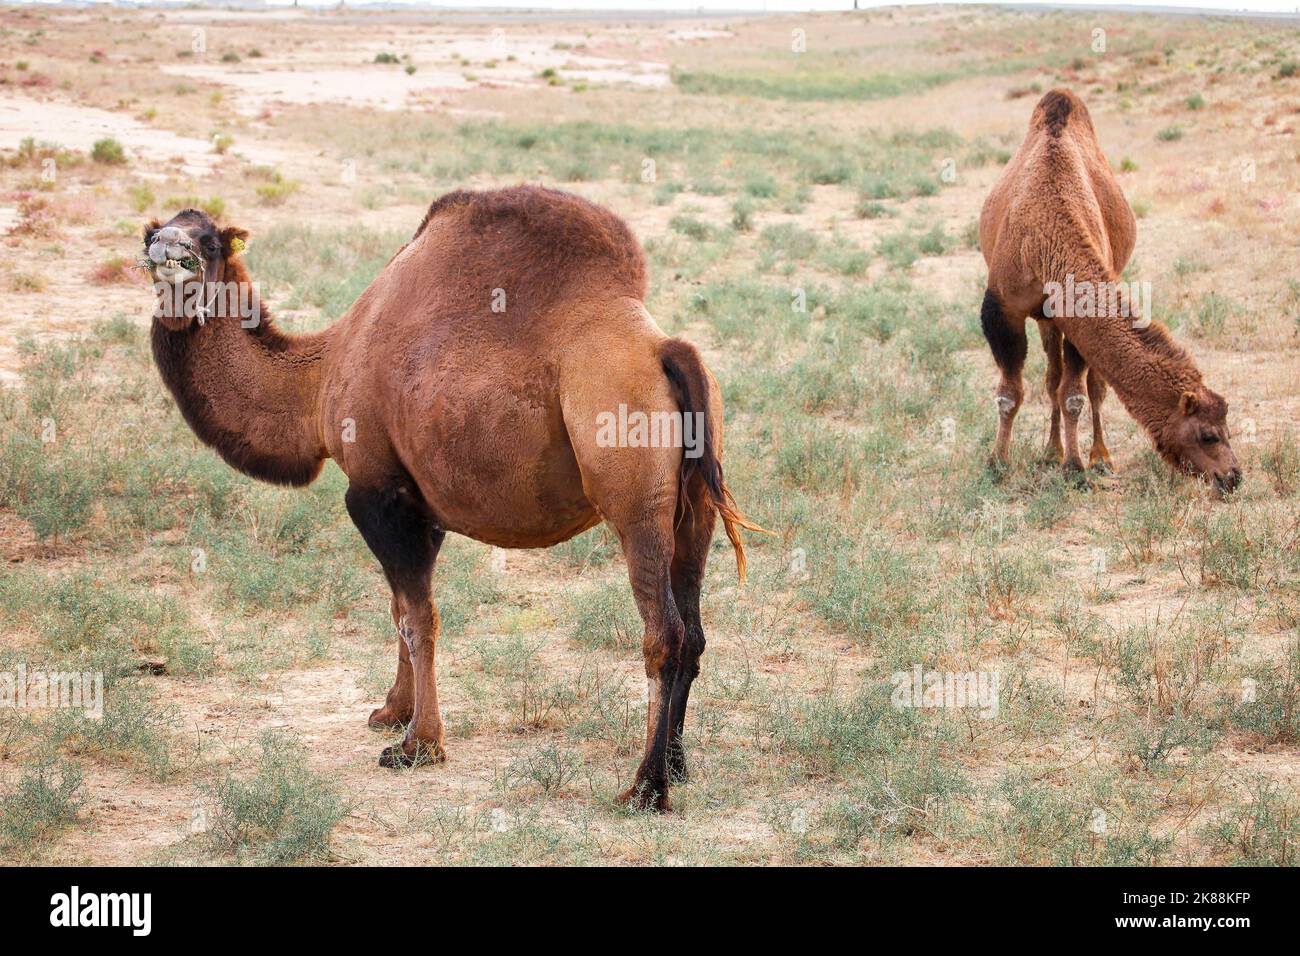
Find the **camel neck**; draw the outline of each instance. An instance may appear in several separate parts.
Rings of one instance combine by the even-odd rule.
[[[1202,378],[1191,358],[1172,338],[1163,324],[1141,317],[1122,291],[1117,298],[1097,296],[1093,311],[1084,315],[1062,314],[1054,318],[1058,326],[1070,342],[1111,386],[1132,416],[1151,434],[1159,433],[1176,407],[1183,392],[1200,388]],[[1088,276],[1098,290],[1115,284],[1102,269],[1095,269]]]
[[[194,432],[239,471],[259,479],[280,484],[304,485],[316,478],[326,454],[319,424],[321,384],[329,343],[329,331],[303,336],[286,335],[273,327],[255,299],[243,309],[252,315],[218,315],[174,332],[155,319],[152,330],[152,351],[163,379]]]

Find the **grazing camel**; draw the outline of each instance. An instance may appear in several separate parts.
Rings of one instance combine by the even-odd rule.
[[[1092,403],[1093,432],[1092,465],[1109,466],[1099,412],[1109,383],[1132,416],[1148,431],[1159,454],[1174,468],[1212,480],[1219,494],[1235,489],[1242,475],[1229,443],[1226,400],[1204,385],[1194,361],[1161,324],[1143,316],[1118,279],[1135,245],[1135,219],[1102,153],[1085,104],[1070,92],[1059,88],[1044,95],[1033,111],[1028,134],[983,205],[979,227],[980,245],[990,272],[980,320],[1002,377],[997,388],[998,427],[992,461],[1003,466],[1007,462],[1014,419],[1023,399],[1023,366],[1027,352],[1026,317],[1036,318],[1047,357],[1047,390],[1054,407],[1048,450],[1071,473],[1083,472],[1077,434],[1086,392]]]
[[[405,728],[404,740],[382,751],[380,766],[406,766],[446,758],[433,661],[440,623],[430,588],[435,559],[448,531],[508,549],[554,546],[606,520],[620,538],[644,631],[643,647],[649,694],[645,752],[633,783],[620,799],[640,808],[668,809],[668,785],[686,777],[682,733],[688,697],[704,646],[699,595],[716,518],[721,517],[743,580],[746,560],[738,529],[760,530],[740,513],[722,478],[723,415],[719,388],[691,343],[666,336],[645,309],[646,270],[643,252],[625,224],[609,211],[563,191],[522,186],[485,192],[456,191],[434,201],[417,230],[340,320],[316,334],[288,335],[272,325],[240,257],[246,231],[219,227],[193,208],[145,227],[144,246],[160,298],[152,329],[152,351],[161,376],[195,434],[238,470],[262,480],[292,486],[308,485],[331,457],[348,477],[347,512],[381,565],[392,591],[391,614],[399,636],[396,681],[369,721],[372,728]],[[616,435],[610,421],[640,412],[666,427],[650,442],[644,427]]]

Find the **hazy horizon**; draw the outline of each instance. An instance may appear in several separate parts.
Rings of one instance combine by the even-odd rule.
[[[384,5],[472,11],[494,9],[589,12],[684,12],[699,11],[703,13],[804,12],[834,12],[854,9],[853,0],[708,0],[702,3],[677,0],[527,0],[474,3],[452,3],[435,0],[345,0],[348,6]],[[1180,0],[1173,2],[1086,0],[1056,0],[1052,2],[994,3],[983,0],[947,0],[943,4],[928,0],[859,0],[858,8],[964,5],[1022,7],[1099,8],[1113,7],[1120,11],[1149,9],[1153,12],[1201,11],[1212,13],[1300,14],[1300,4],[1293,0],[1249,0],[1234,3],[1223,0]],[[206,3],[189,0],[141,0],[141,4],[196,6],[256,5],[258,0],[216,0]],[[264,5],[274,7],[334,7],[340,5],[338,0],[261,0]],[[62,0],[0,0],[8,4],[57,5]],[[110,5],[117,0],[69,0],[76,3]]]

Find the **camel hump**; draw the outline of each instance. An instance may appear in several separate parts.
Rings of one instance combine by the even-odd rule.
[[[1067,89],[1057,88],[1045,93],[1036,106],[1031,122],[1032,128],[1041,128],[1054,138],[1059,136],[1074,119],[1080,121],[1090,129],[1091,123],[1087,108],[1081,99]]]
[[[575,194],[534,185],[480,191],[456,190],[433,201],[412,240],[419,238],[432,224],[453,218],[463,254],[471,247],[501,263],[508,262],[522,275],[545,276],[550,283],[595,272],[630,296],[643,300],[647,290],[647,272],[643,252],[628,226],[614,213]]]

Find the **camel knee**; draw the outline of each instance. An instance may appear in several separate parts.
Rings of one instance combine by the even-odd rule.
[[[395,599],[395,618],[397,631],[410,648],[413,641],[430,638],[436,634],[438,627],[438,616],[430,595],[420,595],[419,597]]]
[[[1061,402],[1061,406],[1065,414],[1072,420],[1076,420],[1080,417],[1087,403],[1087,396],[1080,392],[1075,392],[1064,397]]]
[[[432,642],[429,635],[420,633],[404,617],[398,624],[398,632],[411,658],[417,658],[426,651]]]

